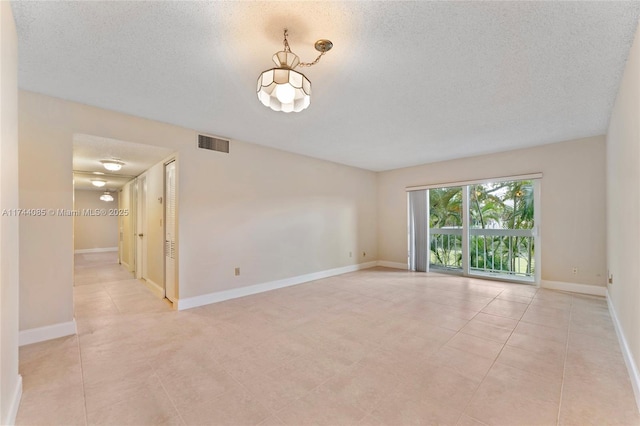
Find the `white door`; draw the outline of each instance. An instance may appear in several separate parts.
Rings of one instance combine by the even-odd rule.
[[[137,233],[136,256],[136,278],[146,280],[148,276],[147,266],[147,211],[146,207],[147,197],[147,182],[146,175],[142,174],[137,179],[137,202],[138,206],[137,213],[137,224],[136,229]]]
[[[165,289],[166,297],[173,302],[177,302],[176,279],[176,187],[175,160],[165,165],[165,259]]]

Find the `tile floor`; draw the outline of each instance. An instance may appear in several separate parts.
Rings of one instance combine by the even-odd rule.
[[[17,421],[18,425],[162,425],[394,425],[415,424],[471,425],[638,425],[640,418],[605,299],[536,289],[528,286],[377,268],[361,271],[288,288],[180,312],[173,311],[113,261],[113,254],[77,255],[74,294],[78,335],[21,347],[20,368],[25,387]]]

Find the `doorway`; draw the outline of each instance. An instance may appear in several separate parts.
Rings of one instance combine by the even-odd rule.
[[[113,243],[108,245],[113,253],[113,267],[121,269],[123,274],[138,279],[157,296],[161,298],[165,298],[165,225],[164,221],[165,177],[165,164],[175,160],[175,153],[170,149],[75,133],[73,147],[74,186],[76,190],[94,189],[97,198],[101,191],[96,191],[96,183],[102,183],[102,191],[112,194],[114,202],[92,207],[92,211],[98,211],[114,221],[113,232]],[[97,218],[91,217],[91,233],[98,234],[103,231],[100,227]],[[107,170],[105,163],[116,162],[121,166],[118,170]],[[174,278],[172,285],[176,294],[178,284]],[[177,238],[174,238],[174,251],[177,251]]]

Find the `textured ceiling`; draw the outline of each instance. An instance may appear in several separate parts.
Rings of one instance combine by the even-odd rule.
[[[24,89],[196,129],[206,133],[263,145],[372,170],[382,170],[519,148],[605,133],[620,79],[640,14],[640,2],[360,2],[13,2],[19,40],[19,85]],[[314,60],[313,42],[321,37],[333,40],[335,47],[316,66],[302,70],[313,83],[312,106],[298,114],[276,113],[261,105],[254,94],[259,72],[271,67],[271,55],[282,47],[282,28],[289,28],[291,48],[304,61]]]
[[[127,142],[84,134],[75,134],[73,142],[74,189],[105,191],[103,190],[115,190],[120,188],[134,177],[139,175],[172,154],[172,150],[153,146]],[[125,163],[120,171],[112,172],[105,170],[100,160],[118,159]],[[91,179],[100,179],[108,181],[104,188],[97,188],[91,184]]]

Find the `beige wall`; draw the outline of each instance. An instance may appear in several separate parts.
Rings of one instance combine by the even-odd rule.
[[[637,32],[631,49],[610,121],[607,137],[607,214],[608,256],[609,270],[613,277],[613,284],[608,286],[611,301],[617,314],[620,325],[627,342],[636,366],[640,368],[640,181],[640,32]],[[636,394],[637,398],[640,404],[640,394]]]
[[[85,215],[81,215],[74,217],[74,250],[78,250],[116,248],[118,245],[118,215],[101,215],[97,216]],[[105,202],[98,199],[104,192],[87,190],[75,190],[74,195],[75,210],[81,212],[84,210],[89,210],[93,211],[103,209],[109,210],[118,210],[118,192],[110,192],[114,198],[114,202]]]
[[[33,206],[72,208],[71,157],[73,133],[79,133],[171,148],[179,154],[178,188],[179,272],[180,298],[196,296],[369,261],[377,259],[376,177],[375,173],[232,140],[230,155],[197,149],[195,131],[100,109],[28,92],[20,92],[20,161],[21,177],[20,186],[22,207]],[[71,220],[56,217],[38,221],[26,221],[21,236],[21,271],[27,271],[22,283],[22,328],[38,327],[72,320],[72,241]],[[241,276],[234,277],[234,267],[241,267]]]
[[[0,424],[13,424],[19,396],[18,351],[18,218],[2,214],[0,218]],[[18,192],[16,184],[18,177],[18,133],[17,38],[10,2],[0,2],[0,156],[0,211],[18,208]]]
[[[542,172],[541,189],[541,208],[542,280],[604,286],[606,270],[605,231],[605,204],[604,137],[592,137],[526,149],[436,163],[379,173],[378,214],[379,259],[387,261],[407,264],[407,202],[405,187]],[[580,274],[574,276],[571,271],[574,266],[578,268]]]

